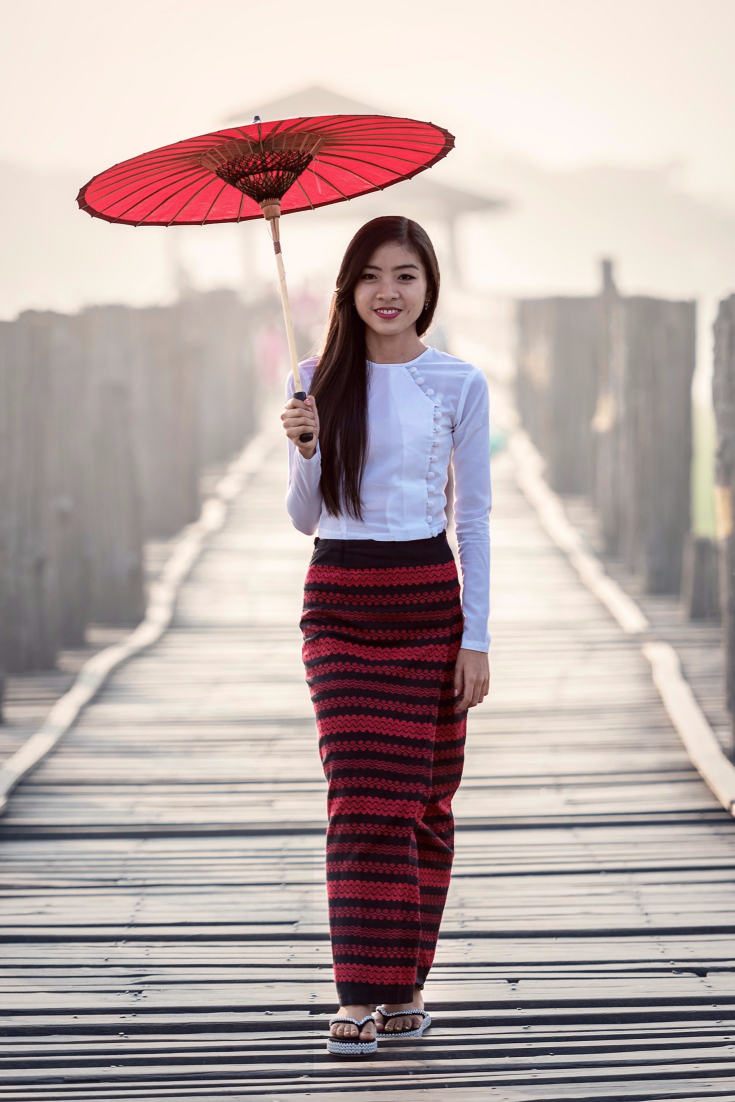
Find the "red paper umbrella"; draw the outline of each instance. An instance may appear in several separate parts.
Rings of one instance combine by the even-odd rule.
[[[410,178],[436,163],[454,147],[453,135],[431,123],[380,115],[330,115],[268,122],[256,118],[252,124],[209,133],[153,150],[115,165],[94,177],[80,190],[77,201],[82,210],[108,221],[141,226],[193,225],[247,220],[263,216],[269,221],[275,249],[291,361],[298,395],[302,393],[280,244],[279,215],[344,201]]]

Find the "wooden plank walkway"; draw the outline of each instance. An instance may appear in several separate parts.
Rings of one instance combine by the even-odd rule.
[[[329,1058],[324,1045],[326,1016],[334,1010],[322,861],[325,791],[300,656],[299,607],[310,542],[293,530],[283,512],[284,459],[278,424],[271,455],[183,586],[175,625],[159,645],[120,670],[57,751],[14,794],[0,827],[3,882],[0,1098],[17,1099],[252,1099],[479,1100],[735,1099],[735,826],[693,770],[663,709],[638,642],[624,635],[549,541],[515,484],[507,455],[494,458],[492,685],[489,700],[471,713],[466,776],[458,797],[457,859],[438,958],[426,993],[437,1023],[420,1045],[383,1046],[377,1059],[356,1066]]]

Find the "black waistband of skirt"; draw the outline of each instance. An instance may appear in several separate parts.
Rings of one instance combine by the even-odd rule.
[[[417,566],[442,564],[453,560],[453,555],[445,530],[435,536],[416,540],[382,541],[367,539],[335,539],[315,537],[311,564],[358,568],[377,568],[399,566]]]

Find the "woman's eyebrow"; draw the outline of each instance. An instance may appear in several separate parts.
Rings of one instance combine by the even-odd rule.
[[[407,263],[400,265],[396,266],[391,269],[393,271],[404,269],[411,268],[418,270],[418,265],[414,263]],[[382,267],[381,269],[380,266],[370,264],[366,264],[364,269],[372,269],[378,271],[382,271]]]

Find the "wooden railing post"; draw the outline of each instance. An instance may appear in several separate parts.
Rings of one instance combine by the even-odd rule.
[[[695,363],[696,309],[694,302],[676,302],[638,296],[623,299],[625,355],[624,394],[620,432],[619,468],[620,474],[619,551],[630,570],[642,577],[646,593],[680,593],[684,539],[690,527],[691,464],[692,460],[691,387]]]
[[[729,750],[731,759],[735,760],[735,527],[733,522],[735,486],[735,294],[720,303],[714,327],[714,351],[713,400],[717,431],[715,474],[715,507],[719,555],[720,603],[725,654],[725,679],[726,701],[731,720],[733,734]]]
[[[593,500],[599,514],[602,539],[606,551],[613,553],[618,549],[620,518],[620,477],[621,451],[620,428],[623,415],[625,359],[622,303],[615,284],[612,259],[605,259],[601,262],[602,288],[596,303],[597,323],[597,387],[596,402],[591,424],[594,437],[594,475],[592,485]]]
[[[90,551],[88,533],[91,517],[87,483],[90,467],[92,425],[89,406],[93,371],[78,334],[75,318],[59,314],[49,314],[50,328],[47,350],[50,368],[50,388],[53,412],[49,427],[49,485],[52,540],[59,594],[60,637],[63,644],[77,647],[83,645],[90,612]]]
[[[592,420],[597,400],[597,366],[596,362],[597,330],[596,303],[588,297],[559,297],[549,300],[550,344],[551,363],[550,368],[548,471],[549,482],[556,491],[562,493],[591,493],[594,480]]]
[[[690,530],[685,536],[683,553],[681,595],[681,605],[684,616],[689,620],[720,619],[718,546],[717,541],[705,536],[698,536]]]
[[[79,340],[79,353],[87,359],[89,376],[86,412],[90,426],[87,446],[87,459],[82,490],[87,512],[86,535],[89,565],[89,617],[92,622],[123,624],[136,623],[144,609],[143,552],[140,493],[136,472],[129,372],[131,355],[130,310],[120,306],[90,307],[73,320]]]
[[[50,546],[48,456],[52,412],[49,364],[46,352],[47,316],[30,310],[11,323],[0,323],[0,667],[12,672],[34,667],[47,668],[54,665],[59,644],[58,595]]]

